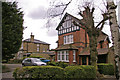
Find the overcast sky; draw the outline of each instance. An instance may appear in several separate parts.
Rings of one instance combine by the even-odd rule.
[[[52,5],[51,1],[56,1],[56,4],[60,4],[60,2],[58,1],[64,1],[66,4],[66,1],[69,1],[67,0],[14,0],[18,2],[18,7],[23,8],[21,9],[24,13],[24,27],[28,27],[24,30],[23,39],[23,40],[29,38],[30,38],[31,31],[34,36],[35,34],[35,39],[37,39],[48,43],[51,44],[50,47],[50,49],[53,49],[57,47],[56,41],[58,40],[57,32],[56,30],[57,24],[58,24],[60,20],[59,18],[51,19],[49,22],[49,24],[46,24],[48,20],[48,13],[50,12],[55,13],[59,13],[61,10],[61,8],[56,9],[55,12],[50,9],[49,9],[51,4]],[[78,2],[80,5],[80,0],[73,0],[71,4],[68,7],[66,11],[67,12],[77,17],[80,17],[77,15],[78,9]],[[95,2],[94,6],[98,8],[96,10],[95,17],[99,22],[101,18],[100,14],[101,14],[100,10],[98,10],[99,8],[103,9],[100,6],[102,6],[103,4],[103,0],[99,0],[99,3],[95,0]],[[110,36],[110,33],[109,26],[106,25],[104,29],[102,30]],[[9,1],[15,1],[13,0],[6,0]],[[50,26],[49,28],[47,27],[46,29],[46,26]],[[97,7],[98,5],[99,5],[99,7]],[[94,0],[90,0],[92,1]]]

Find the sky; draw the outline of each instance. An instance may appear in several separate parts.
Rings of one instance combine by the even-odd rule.
[[[53,9],[49,8],[51,7],[53,3],[51,2],[54,2],[56,4],[60,4],[60,2],[58,1],[61,1],[65,3],[69,0],[7,0],[8,1],[17,1],[18,3],[18,7],[22,9],[20,10],[23,11],[24,15],[24,22],[23,26],[26,27],[28,27],[24,30],[23,34],[24,32],[23,36],[23,40],[28,39],[26,38],[30,38],[31,33],[31,31],[34,36],[34,38],[48,43],[51,44],[50,47],[50,49],[55,49],[57,46],[56,41],[58,40],[58,36],[57,33],[58,35],[56,28],[59,22],[61,17],[57,17],[53,19],[54,18],[48,18],[49,14],[59,13],[62,9],[62,7],[58,8],[54,8],[52,7]],[[68,7],[65,12],[67,12],[75,16],[76,17],[81,18],[81,17],[77,15],[79,10],[78,11],[78,6],[81,3],[80,0],[73,0],[71,4]],[[96,1],[98,0],[94,0],[95,2],[94,6],[96,7],[96,11],[94,12],[97,12],[93,15],[95,15],[95,19],[98,21],[102,20],[101,19],[101,13],[100,9],[105,8],[103,7],[98,7],[98,5],[100,6],[103,5],[103,0],[99,1],[99,3]],[[106,24],[104,29],[102,30],[107,34],[108,34],[111,39],[110,29],[108,25]],[[92,1],[93,1],[93,0],[89,0]],[[50,19],[49,21],[47,20]]]

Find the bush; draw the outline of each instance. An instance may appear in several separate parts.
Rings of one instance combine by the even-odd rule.
[[[65,68],[66,76],[66,78],[71,78],[76,79],[74,78],[79,79],[89,80],[87,79],[92,80],[96,78],[96,70],[93,66],[89,66],[85,65],[86,66],[69,66]]]
[[[29,58],[42,58],[42,56],[40,56],[30,55]]]
[[[98,64],[98,70],[100,74],[109,75],[114,75],[114,66],[112,64],[108,64],[100,63],[102,64]]]
[[[13,64],[18,64],[22,63],[23,59],[14,59],[9,61],[8,62],[8,63]]]
[[[68,63],[62,62],[49,62],[48,65],[54,66],[58,66],[64,68],[68,66]]]
[[[16,78],[22,78],[20,79],[29,78],[46,78],[51,79],[60,78],[64,78],[65,73],[64,75],[64,69],[56,66],[27,66],[29,67],[17,68],[13,73],[13,77]]]

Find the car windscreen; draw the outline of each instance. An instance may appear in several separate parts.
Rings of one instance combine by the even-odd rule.
[[[33,62],[41,62],[41,60],[39,59],[32,59]]]

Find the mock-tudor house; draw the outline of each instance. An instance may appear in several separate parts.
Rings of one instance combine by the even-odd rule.
[[[19,58],[23,57],[24,55],[27,55],[27,54],[35,54],[35,53],[41,54],[43,57],[47,56],[47,54],[49,54],[49,46],[51,45],[48,43],[36,39],[34,39],[34,35],[32,35],[32,33],[31,33],[30,38],[26,39],[22,41],[22,44],[21,47],[17,55],[17,57],[19,57]],[[49,56],[49,55],[48,56]]]
[[[58,45],[56,49],[55,50],[55,61],[59,61],[68,62],[70,64],[89,65],[90,63],[90,59],[89,42],[89,38],[85,30],[79,27],[74,25],[73,21],[79,22],[81,20],[77,18],[67,13],[66,13],[63,18],[59,24],[56,29],[58,32],[58,39],[57,43]],[[111,56],[114,57],[112,56],[114,55],[109,55],[109,45],[110,41],[108,35],[103,32],[101,32],[99,37],[98,38],[97,43],[98,41],[97,45],[98,57],[98,63],[106,63],[110,62],[109,60]]]

